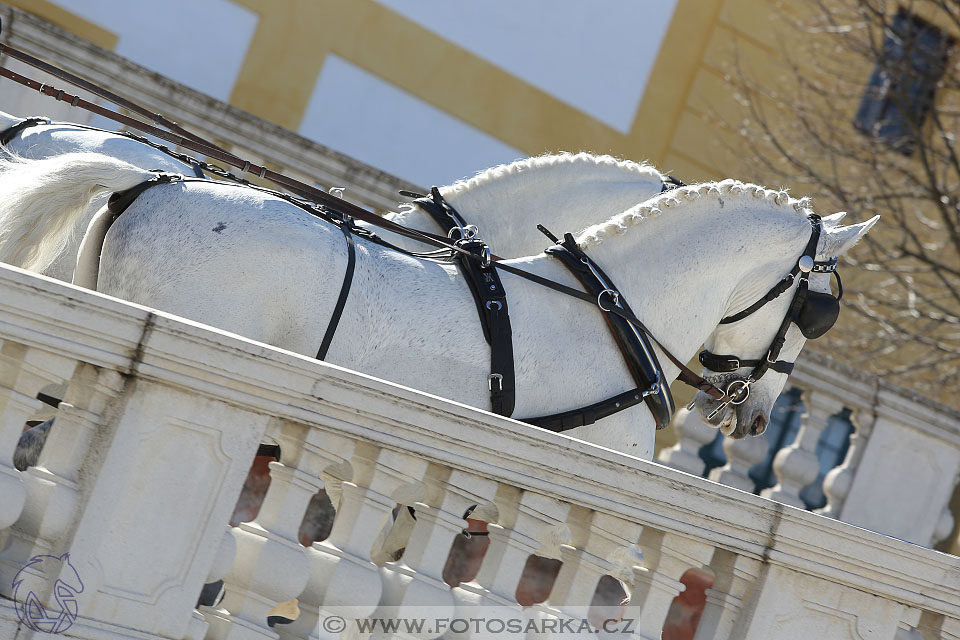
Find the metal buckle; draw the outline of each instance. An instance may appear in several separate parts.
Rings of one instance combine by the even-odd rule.
[[[838,258],[833,258],[826,261],[815,262],[812,272],[819,272],[828,273],[836,271],[838,264]]]
[[[502,387],[503,375],[498,373],[492,373],[488,375],[488,385],[489,391],[494,392],[502,392]],[[494,389],[494,380],[497,384],[497,389]]]
[[[658,370],[657,373],[656,379],[653,383],[650,388],[642,392],[641,397],[644,398],[654,395],[659,395],[661,391],[662,383],[662,379],[661,374]]]
[[[727,367],[733,365],[733,369],[729,369],[730,372],[735,371],[741,367],[739,358],[735,357],[727,360]]]

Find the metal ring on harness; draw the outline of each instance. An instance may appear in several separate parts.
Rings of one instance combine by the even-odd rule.
[[[739,405],[746,401],[750,395],[750,387],[751,381],[748,379],[736,379],[731,382],[726,389],[726,393],[731,399],[730,403],[734,405]]]
[[[610,289],[604,289],[598,294],[597,299],[597,303],[600,308],[604,311],[608,312],[612,311],[612,308],[607,308],[603,306],[602,302],[602,298],[605,293],[610,295],[615,306],[619,306],[619,301],[620,295],[617,291]]]
[[[447,233],[447,237],[454,239],[454,234],[457,233],[461,236],[456,240],[471,240],[477,237],[479,233],[479,228],[475,225],[466,225],[464,226],[456,226],[451,228]]]
[[[503,306],[501,302],[496,300],[490,300],[485,303],[486,310],[493,310],[493,305],[496,305],[496,310],[498,311],[502,310]]]

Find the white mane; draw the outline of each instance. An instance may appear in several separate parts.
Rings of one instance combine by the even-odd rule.
[[[792,208],[797,214],[806,215],[810,213],[810,199],[806,197],[798,199],[790,197],[786,190],[771,189],[758,185],[731,179],[716,182],[709,182],[677,188],[658,195],[599,224],[586,228],[576,240],[581,247],[600,244],[606,237],[615,234],[621,234],[645,219],[660,215],[663,209],[675,207],[683,201],[694,201],[706,196],[711,197],[731,196],[739,201],[750,201],[762,199],[779,207]]]
[[[639,177],[660,178],[661,174],[653,165],[626,160],[621,160],[609,155],[596,155],[584,152],[574,153],[564,152],[555,154],[547,154],[522,159],[487,169],[468,179],[458,181],[442,189],[445,196],[460,195],[470,190],[485,186],[492,182],[514,177],[520,177],[523,173],[534,170],[550,169],[575,175],[578,181],[584,181],[584,172],[594,173],[597,181],[613,181],[617,180],[636,181]],[[619,170],[611,173],[610,168]]]

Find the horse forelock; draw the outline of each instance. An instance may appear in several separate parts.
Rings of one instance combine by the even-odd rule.
[[[444,197],[453,197],[462,195],[474,189],[490,185],[491,183],[514,177],[518,177],[531,171],[554,170],[560,172],[576,172],[579,180],[583,180],[583,171],[595,171],[598,180],[611,181],[619,179],[635,181],[639,177],[647,177],[651,179],[660,179],[662,175],[654,166],[644,163],[619,159],[609,155],[596,155],[585,152],[573,153],[563,152],[554,154],[547,154],[520,159],[513,162],[492,167],[478,173],[471,178],[459,180],[441,189]]]
[[[602,223],[586,228],[576,239],[578,244],[584,248],[602,243],[604,239],[612,235],[619,235],[646,219],[659,216],[666,209],[676,208],[686,202],[698,201],[704,198],[710,198],[718,201],[722,198],[732,199],[739,203],[756,204],[760,199],[766,203],[765,208],[769,209],[769,205],[786,210],[791,210],[796,214],[805,216],[811,213],[809,197],[797,198],[791,197],[786,189],[771,189],[758,185],[731,179],[721,181],[702,183],[676,188],[658,195],[625,211]],[[719,206],[710,208],[711,213],[720,214],[724,208]]]

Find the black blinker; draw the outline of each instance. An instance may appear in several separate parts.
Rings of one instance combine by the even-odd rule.
[[[815,339],[820,337],[833,327],[838,318],[840,310],[839,299],[830,294],[809,292],[799,312],[795,321],[806,339]]]

